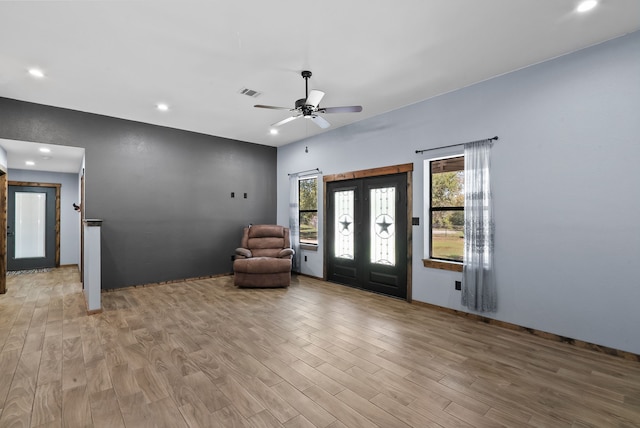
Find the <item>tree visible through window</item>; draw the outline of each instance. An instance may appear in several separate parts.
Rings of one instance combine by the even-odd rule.
[[[431,181],[431,203],[430,207],[431,225],[430,258],[453,261],[462,262],[464,251],[464,156],[430,161]]]
[[[305,244],[318,245],[318,224],[317,201],[317,177],[299,179],[299,216],[300,236],[299,240],[301,244]]]

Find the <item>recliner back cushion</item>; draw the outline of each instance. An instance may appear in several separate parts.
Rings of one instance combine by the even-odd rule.
[[[257,225],[249,228],[245,228],[241,245],[244,248],[250,249],[254,257],[277,257],[283,248],[290,248],[289,236],[288,229],[282,226],[276,225]]]
[[[257,225],[249,228],[248,235],[249,238],[277,237],[284,238],[284,227],[277,225]]]
[[[276,248],[280,249],[285,248],[283,238],[276,238],[271,237],[267,238],[248,238],[248,247],[252,252],[256,249],[271,249]]]

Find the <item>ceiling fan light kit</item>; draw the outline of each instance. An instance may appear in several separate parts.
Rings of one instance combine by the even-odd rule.
[[[304,70],[301,74],[305,81],[305,98],[299,99],[294,102],[295,108],[280,107],[267,105],[254,105],[254,107],[259,108],[282,110],[291,111],[293,115],[271,125],[273,127],[278,127],[301,117],[308,118],[319,127],[324,129],[330,127],[330,123],[318,113],[338,113],[361,112],[362,106],[321,107],[319,107],[320,102],[325,94],[323,91],[315,90],[308,91],[308,80],[312,75],[312,71]]]

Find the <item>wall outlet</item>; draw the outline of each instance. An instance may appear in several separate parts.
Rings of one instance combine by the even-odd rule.
[[[455,290],[461,290],[461,281],[455,281]]]
[[[307,257],[305,254],[304,259],[304,261],[307,262]]]

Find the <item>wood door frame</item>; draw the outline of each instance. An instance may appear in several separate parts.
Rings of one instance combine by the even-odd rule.
[[[31,182],[13,181],[9,181],[8,186],[42,187],[55,188],[56,199],[55,202],[55,233],[56,237],[55,248],[55,267],[60,267],[60,221],[61,189],[61,183],[47,183]],[[6,222],[6,214],[5,216],[5,224]]]
[[[331,182],[365,178],[378,177],[397,174],[406,174],[407,182],[407,188],[406,190],[407,198],[407,294],[406,301],[412,302],[412,222],[413,204],[412,183],[413,163],[397,165],[349,172],[323,176],[323,233],[323,271],[323,279],[327,281],[327,265],[328,249],[327,242],[328,238],[326,233],[327,227],[327,183]]]
[[[7,256],[7,200],[8,188],[7,173],[0,167],[0,294],[6,293]]]

